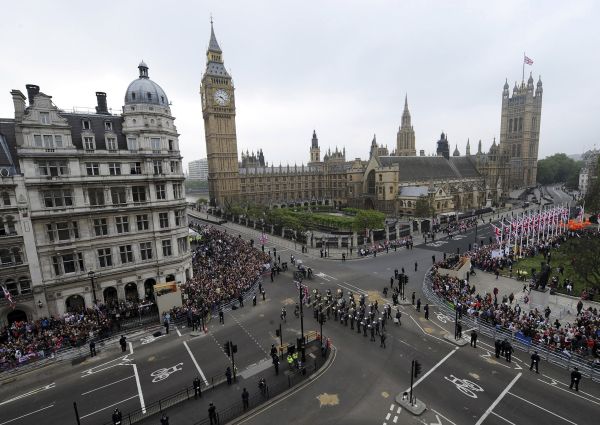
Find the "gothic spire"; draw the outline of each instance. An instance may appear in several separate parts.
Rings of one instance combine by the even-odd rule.
[[[208,50],[213,52],[222,53],[222,51],[218,43],[214,32],[212,16],[211,18],[211,36]]]

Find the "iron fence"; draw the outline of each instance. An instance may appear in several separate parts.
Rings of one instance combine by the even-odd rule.
[[[512,346],[530,354],[537,351],[541,358],[560,367],[567,369],[578,368],[582,375],[589,377],[593,381],[600,382],[600,362],[588,359],[576,353],[572,353],[566,354],[560,351],[551,349],[548,345],[533,341],[528,340],[520,337],[514,332],[499,326],[493,326],[477,318],[466,315],[462,315],[459,320],[471,329],[475,329],[479,334],[487,336],[495,340],[500,339],[505,339],[511,342]],[[432,290],[432,285],[431,270],[426,273],[423,283],[422,289],[427,299],[454,320],[455,314],[455,308],[454,304],[442,298]]]

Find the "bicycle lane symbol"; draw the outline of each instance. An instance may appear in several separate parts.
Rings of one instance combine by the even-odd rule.
[[[178,371],[181,371],[183,363],[179,363],[169,368],[162,368],[155,371],[150,374],[153,378],[152,382],[155,383],[162,381],[166,379],[172,374]]]
[[[475,392],[484,392],[483,388],[477,384],[465,379],[461,379],[454,376],[455,375],[450,375],[450,377],[444,376],[445,380],[449,381],[456,386],[456,388],[464,394],[471,398],[478,398]]]
[[[454,322],[454,319],[449,316],[444,314],[440,312],[436,312],[436,317],[438,321],[439,321],[443,324],[445,324],[449,322],[452,323]]]

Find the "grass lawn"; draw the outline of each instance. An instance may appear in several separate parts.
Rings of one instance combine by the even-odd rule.
[[[582,290],[586,288],[586,283],[581,280],[573,270],[571,264],[571,259],[566,253],[566,246],[569,242],[565,243],[558,249],[551,250],[551,272],[549,282],[551,282],[553,276],[559,276],[559,285],[558,292],[562,293],[566,293],[566,289],[563,287],[563,283],[566,278],[570,279],[573,285],[573,296],[579,296]],[[543,255],[539,254],[537,256],[520,259],[513,266],[513,276],[518,270],[527,272],[528,281],[531,276],[531,268],[535,268],[538,273],[541,269],[541,263],[545,261]],[[559,265],[564,267],[564,272],[561,276],[558,270]]]

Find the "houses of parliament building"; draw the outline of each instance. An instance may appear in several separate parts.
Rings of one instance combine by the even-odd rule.
[[[314,129],[308,150],[309,158],[308,164],[277,166],[267,164],[263,151],[243,152],[239,161],[235,120],[235,96],[232,78],[224,67],[223,53],[218,43],[211,22],[211,34],[208,48],[206,69],[200,86],[208,163],[209,196],[211,205],[224,208],[236,204],[259,204],[271,206],[320,204],[375,209],[391,214],[413,215],[418,198],[426,197],[436,213],[474,209],[498,204],[506,198],[511,190],[535,186],[543,89],[540,78],[535,86],[531,75],[526,83],[515,84],[511,96],[508,83],[503,84],[500,141],[494,140],[488,152],[483,152],[480,140],[475,154],[471,153],[470,140],[466,145],[465,155],[460,155],[457,145],[451,156],[448,136],[442,133],[437,143],[436,156],[426,156],[424,151],[415,152],[415,134],[406,97],[395,149],[391,152],[373,137],[368,159],[347,159],[345,149],[322,151]]]

